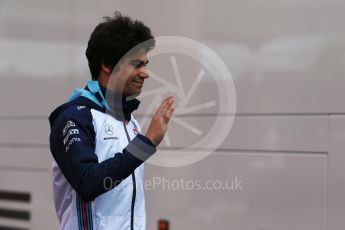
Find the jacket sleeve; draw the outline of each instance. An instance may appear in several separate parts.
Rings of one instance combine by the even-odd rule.
[[[130,175],[139,166],[157,150],[149,139],[139,133],[126,147],[122,152],[114,153],[114,157],[108,159],[99,163],[95,150],[95,132],[92,123],[92,116],[89,110],[85,109],[83,112],[79,111],[77,117],[73,114],[61,116],[52,127],[50,137],[50,148],[53,156],[63,174],[71,185],[83,199],[88,201],[93,200],[98,196],[108,191]]]

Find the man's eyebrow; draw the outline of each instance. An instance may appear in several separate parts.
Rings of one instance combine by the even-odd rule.
[[[130,61],[132,62],[130,63],[141,64],[139,65],[144,64],[148,64],[149,62],[149,60],[144,61],[139,59],[135,59]]]

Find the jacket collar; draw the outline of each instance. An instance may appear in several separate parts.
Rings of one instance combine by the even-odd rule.
[[[100,86],[103,95],[108,101],[112,102],[108,103],[109,107],[109,112],[116,118],[120,120],[125,120],[130,121],[132,112],[138,109],[140,102],[138,99],[134,98],[129,98],[122,95],[119,95],[114,92],[110,90],[107,90],[104,86]]]
[[[129,99],[122,95],[120,96],[116,94],[116,93],[106,89],[106,88],[99,85],[98,81],[93,80],[89,80],[85,88],[83,89],[74,89],[73,94],[69,97],[69,101],[73,100],[80,96],[85,97],[97,104],[99,106],[103,108],[117,119],[122,121],[125,120],[130,121],[132,112],[136,110],[139,106],[140,102],[137,98]],[[110,103],[107,102],[110,101]]]

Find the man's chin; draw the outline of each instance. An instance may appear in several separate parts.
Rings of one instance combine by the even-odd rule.
[[[128,97],[132,97],[130,98],[134,97],[138,97],[141,93],[141,90],[135,92],[131,92],[131,93],[124,96]]]
[[[140,95],[141,93],[141,91],[138,91],[140,92],[136,92],[136,93],[132,95],[136,97]]]

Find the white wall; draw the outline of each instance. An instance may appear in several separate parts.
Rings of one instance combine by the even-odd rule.
[[[0,217],[0,229],[4,226],[19,227],[27,229],[58,229],[53,207],[50,174],[51,160],[48,143],[49,127],[47,119],[50,112],[65,100],[74,87],[82,87],[89,75],[84,53],[89,35],[102,16],[109,15],[114,9],[144,21],[151,28],[156,36],[167,35],[184,36],[195,39],[209,46],[220,56],[232,73],[237,93],[237,113],[231,130],[216,151],[205,159],[189,166],[174,168],[158,167],[146,163],[146,180],[152,180],[156,177],[165,178],[171,181],[180,179],[205,181],[210,179],[225,181],[237,177],[242,180],[243,189],[239,191],[206,191],[164,190],[160,188],[146,191],[148,224],[147,229],[157,229],[157,220],[162,218],[170,221],[171,229],[262,229],[318,229],[339,230],[345,228],[344,176],[343,161],[345,112],[344,93],[345,36],[342,26],[345,2],[340,0],[323,1],[319,0],[295,0],[197,1],[175,1],[171,2],[151,1],[140,2],[130,1],[42,1],[10,1],[2,0],[0,4],[0,130],[0,190],[30,192],[31,202],[17,202],[0,199],[0,209],[29,210],[31,217],[29,221]],[[178,118],[207,134],[215,120],[230,118],[231,114],[219,114],[217,107],[187,114],[178,114]],[[201,138],[173,120],[168,133],[173,147],[162,142],[161,151],[187,147]],[[198,88],[191,103],[198,103],[219,100],[219,93],[215,87],[214,79],[207,78]],[[189,61],[178,60],[186,92],[192,84],[199,65],[182,67]],[[139,120],[146,118],[145,110],[149,105],[150,99],[143,98],[141,109],[137,113]],[[145,87],[155,87],[156,82],[153,77]],[[163,77],[175,84],[172,73]],[[190,151],[198,152],[204,150],[196,148]]]

